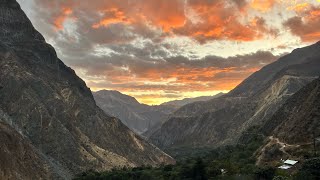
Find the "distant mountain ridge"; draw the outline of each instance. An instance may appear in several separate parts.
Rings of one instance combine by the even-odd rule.
[[[0,152],[0,179],[71,179],[74,175],[90,169],[101,170],[106,170],[114,167],[169,164],[175,162],[172,158],[131,131],[117,119],[106,114],[96,105],[91,92],[83,80],[78,77],[73,70],[65,65],[57,56],[53,47],[46,43],[41,34],[35,30],[30,21],[15,0],[0,0],[0,125],[0,141],[1,145]]]
[[[151,135],[150,140],[155,144],[166,149],[173,149],[193,147],[212,147],[235,142],[242,132],[243,132],[249,127],[255,125],[261,125],[267,120],[295,93],[303,87],[319,76],[320,68],[320,42],[310,46],[294,50],[293,52],[266,66],[256,72],[227,94],[221,97],[211,100],[203,102],[199,102],[186,105],[177,110],[156,132]]]
[[[150,106],[143,104],[139,103],[135,98],[121,93],[117,91],[101,90],[102,91],[93,92],[94,98],[98,106],[108,114],[118,118],[127,126],[134,131],[139,134],[143,133],[157,125],[162,124],[165,119],[174,111],[177,109],[172,106],[168,105]]]
[[[146,135],[151,133],[165,122],[169,118],[171,114],[175,112],[177,109],[186,104],[213,99],[219,97],[223,95],[223,92],[213,96],[205,96],[193,98],[187,98],[180,100],[171,101],[158,105],[149,106],[149,105],[139,103],[135,98],[121,93],[122,92],[111,90],[101,90],[93,93],[94,98],[98,106],[108,114],[109,114],[120,119],[124,124],[137,133]]]
[[[189,104],[196,102],[203,101],[207,101],[212,99],[217,98],[225,94],[223,93],[218,93],[218,94],[211,96],[203,96],[192,98],[185,98],[181,100],[175,100],[163,103],[160,105],[172,105],[177,107],[181,107],[186,105]]]

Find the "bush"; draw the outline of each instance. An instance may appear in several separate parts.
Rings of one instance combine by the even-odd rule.
[[[276,176],[271,180],[289,180],[289,178],[284,176]]]
[[[307,176],[310,179],[320,179],[320,158],[314,158],[309,160],[308,160],[304,163],[302,167],[298,173],[296,177],[296,179],[306,179]]]
[[[261,180],[265,180],[274,179],[272,178],[276,175],[275,174],[276,169],[272,167],[262,167],[264,168],[259,168],[255,173],[255,178]]]

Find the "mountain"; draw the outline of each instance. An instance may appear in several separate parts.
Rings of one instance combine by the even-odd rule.
[[[118,118],[127,126],[135,132],[139,134],[148,134],[152,133],[155,129],[159,128],[168,118],[170,114],[171,114],[180,107],[190,103],[212,99],[219,97],[223,95],[223,93],[220,93],[214,96],[205,96],[193,98],[188,98],[181,100],[177,100],[164,103],[160,105],[150,106],[143,104],[139,103],[135,98],[121,93],[117,91],[107,90],[101,90],[93,93],[94,98],[98,106],[108,114]]]
[[[186,98],[181,100],[177,100],[166,102],[160,105],[171,105],[177,107],[181,107],[186,105],[189,104],[196,102],[203,101],[207,101],[212,99],[217,98],[225,94],[223,93],[219,93],[213,96],[203,96],[192,98]]]
[[[36,31],[29,20],[15,0],[0,0],[0,88],[1,154],[5,164],[1,161],[0,174],[0,179],[23,179],[27,177],[37,179],[41,177],[47,179],[46,175],[52,174],[53,179],[71,179],[73,175],[89,169],[104,170],[121,166],[157,165],[161,164],[174,163],[172,158],[131,131],[116,118],[107,115],[96,105],[92,93],[83,80],[78,77],[73,70],[65,65],[57,56],[53,47],[46,43],[42,35]]]
[[[296,93],[267,121],[261,129],[266,135],[273,136],[277,138],[281,141],[290,144],[296,144],[313,143],[314,133],[320,136],[320,78],[318,78]]]
[[[157,125],[162,124],[163,122],[176,108],[170,105],[150,106],[144,104],[140,104],[135,98],[121,93],[116,91],[101,90],[103,91],[93,92],[94,98],[98,106],[107,113],[120,119],[124,124],[137,133],[141,134],[152,128]]]
[[[257,164],[262,164],[274,161],[278,161],[281,159],[303,159],[311,155],[314,150],[313,148],[314,138],[319,138],[320,136],[320,78],[318,78],[300,90],[287,100],[285,104],[268,120],[263,124],[259,131],[269,138],[268,140],[258,153],[258,159]]]
[[[180,148],[213,147],[236,142],[242,132],[254,125],[261,125],[267,120],[295,93],[307,84],[318,77],[320,73],[320,42],[313,45],[295,50],[291,53],[282,57],[277,61],[266,66],[253,74],[234,89],[225,95],[215,99],[204,102],[189,104],[180,108],[157,131],[153,133],[149,139],[155,144],[165,149],[178,150]]]
[[[1,119],[0,122],[0,141],[1,145],[0,152],[0,175],[1,179],[49,179],[53,178],[49,171],[45,168],[46,164],[41,160],[40,154],[36,152],[35,147],[32,146],[31,142],[26,140],[15,130]]]

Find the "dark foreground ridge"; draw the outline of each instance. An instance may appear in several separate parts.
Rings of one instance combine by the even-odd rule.
[[[174,163],[173,159],[154,146],[145,141],[130,130],[117,119],[107,115],[100,109],[96,105],[90,90],[86,85],[84,81],[77,77],[74,71],[59,60],[53,47],[46,43],[41,34],[35,30],[31,23],[15,0],[0,0],[0,109],[1,133],[8,134],[8,138],[1,138],[1,148],[8,147],[1,158],[5,159],[6,164],[0,163],[0,179],[22,179],[27,176],[31,179],[45,178],[54,178],[69,179],[76,173],[90,169],[105,170],[118,166],[137,166],[147,164],[152,166],[161,164]],[[9,155],[17,158],[21,157],[18,164],[7,160]],[[35,172],[34,167],[44,167]],[[11,144],[15,142],[21,142],[18,144]]]

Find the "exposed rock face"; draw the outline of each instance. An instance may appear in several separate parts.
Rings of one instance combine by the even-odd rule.
[[[304,144],[313,142],[313,134],[320,135],[320,79],[316,79],[305,87],[292,96],[270,119],[266,122],[262,128],[262,131],[267,135],[271,135],[277,138],[281,141],[290,144]]]
[[[88,169],[104,170],[117,166],[132,166],[145,164],[156,165],[163,163],[174,163],[173,159],[154,146],[148,143],[132,132],[117,119],[107,115],[96,105],[90,90],[71,68],[65,66],[63,62],[57,58],[55,51],[34,28],[15,0],[0,0],[0,118],[4,123],[10,125],[11,129],[4,132],[23,142],[14,145],[19,149],[9,148],[10,152],[4,156],[14,155],[26,157],[28,154],[20,154],[20,149],[26,148],[29,152],[34,147],[34,153],[30,152],[30,158],[35,162],[20,160],[28,169],[31,162],[39,166],[46,163],[50,172],[56,177],[69,179],[75,174]],[[33,178],[39,176],[27,174],[31,169],[24,173],[14,167],[7,167],[1,166],[0,179],[11,175],[14,180],[22,176]],[[5,138],[1,147],[10,146]],[[10,168],[18,173],[10,172],[6,173],[6,168]],[[14,160],[11,165],[15,165]]]
[[[190,104],[178,109],[172,117],[172,118],[165,122],[160,129],[155,132],[150,138],[152,142],[164,148],[194,147],[205,146],[217,146],[222,144],[235,142],[239,137],[241,132],[253,125],[261,125],[273,115],[283,104],[287,99],[304,86],[319,76],[320,68],[320,42],[311,46],[295,50],[290,54],[283,57],[271,64],[266,66],[252,75],[229,93],[221,97],[209,101]]]
[[[7,124],[1,121],[0,122],[0,142],[1,146],[0,151],[0,175],[1,179],[48,179],[52,178],[52,177],[46,165],[30,142],[26,141],[19,133]]]
[[[149,106],[144,104],[140,104],[135,98],[121,93],[116,91],[101,90],[103,91],[93,92],[94,97],[98,106],[107,113],[120,119],[124,124],[137,133],[141,134],[154,127],[154,126],[161,125],[167,118],[176,108],[173,106],[167,106],[163,105],[157,106]]]

